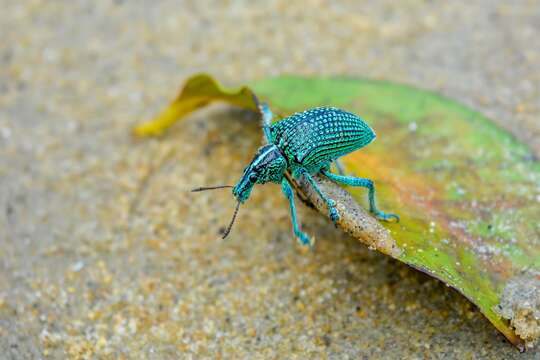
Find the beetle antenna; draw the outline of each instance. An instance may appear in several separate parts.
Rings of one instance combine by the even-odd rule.
[[[229,225],[225,231],[222,237],[222,239],[225,239],[229,234],[235,221],[241,203],[239,200],[238,202],[234,212],[233,216]]]
[[[205,187],[201,187],[195,188],[190,191],[195,192],[199,192],[209,190],[219,189],[226,188],[231,188],[234,186],[228,185],[221,185],[219,186]]]

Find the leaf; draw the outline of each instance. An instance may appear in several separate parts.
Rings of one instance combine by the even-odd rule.
[[[305,78],[285,76],[252,83],[255,94],[269,103],[275,113],[288,114],[311,107],[325,105],[338,106],[361,115],[378,133],[378,141],[343,158],[347,173],[374,179],[379,206],[383,211],[396,212],[402,217],[399,224],[379,223],[365,212],[367,195],[365,189],[349,187],[345,190],[328,180],[317,178],[323,190],[337,201],[341,227],[366,244],[437,278],[461,292],[516,346],[523,347],[524,340],[533,341],[540,335],[540,296],[540,269],[540,164],[527,148],[482,115],[436,94],[386,82],[337,78]],[[181,95],[156,119],[137,128],[136,133],[142,135],[159,134],[181,116],[213,100],[224,100],[248,109],[256,109],[253,94],[247,87],[237,90],[222,89],[211,77],[199,75],[187,81]],[[305,183],[294,183],[299,198],[313,205],[327,217],[326,207]]]
[[[201,107],[205,106],[214,101],[224,101],[237,106],[250,110],[257,111],[257,107],[253,99],[254,95],[252,91],[246,86],[236,89],[225,89],[207,74],[199,74],[193,76],[188,80],[178,96],[168,107],[152,120],[141,124],[134,128],[134,133],[139,136],[153,136],[160,135],[178,120],[183,117]]]

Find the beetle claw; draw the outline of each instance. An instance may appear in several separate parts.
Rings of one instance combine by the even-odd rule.
[[[310,248],[313,246],[314,242],[314,240],[310,238],[310,237],[303,233],[301,233],[297,236],[297,240],[300,246],[304,248]]]
[[[330,213],[330,218],[333,222],[336,227],[337,227],[337,222],[339,221],[340,217],[340,216],[335,207],[331,207],[329,211]]]
[[[388,214],[381,211],[377,211],[375,214],[378,219],[381,220],[389,222],[394,222],[399,223],[400,219],[400,218],[397,214],[389,213]]]

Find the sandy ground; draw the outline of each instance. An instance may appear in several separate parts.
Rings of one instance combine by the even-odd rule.
[[[300,216],[307,232],[317,236],[316,250],[304,255],[293,244],[287,205],[277,186],[259,187],[241,213],[235,230],[225,242],[217,234],[229,218],[234,204],[228,192],[192,194],[186,190],[199,185],[234,182],[258,145],[261,133],[251,114],[219,105],[197,113],[160,140],[136,141],[130,137],[130,126],[151,116],[172,98],[185,76],[204,70],[233,85],[281,73],[312,74],[338,74],[390,80],[437,91],[489,115],[540,154],[540,3],[536,1],[349,1],[337,5],[327,1],[273,1],[264,8],[247,1],[0,1],[0,21],[0,359],[67,358],[225,358],[282,358],[539,359],[539,349],[520,354],[462,296],[435,280],[368,249],[333,227],[327,220],[300,205]]]

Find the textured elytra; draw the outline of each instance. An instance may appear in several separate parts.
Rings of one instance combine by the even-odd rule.
[[[361,118],[351,113],[332,107],[319,107],[295,114],[280,121],[271,126],[272,141],[283,153],[291,163],[300,164],[311,173],[315,173],[330,162],[342,156],[367,145],[375,138],[375,133]]]

